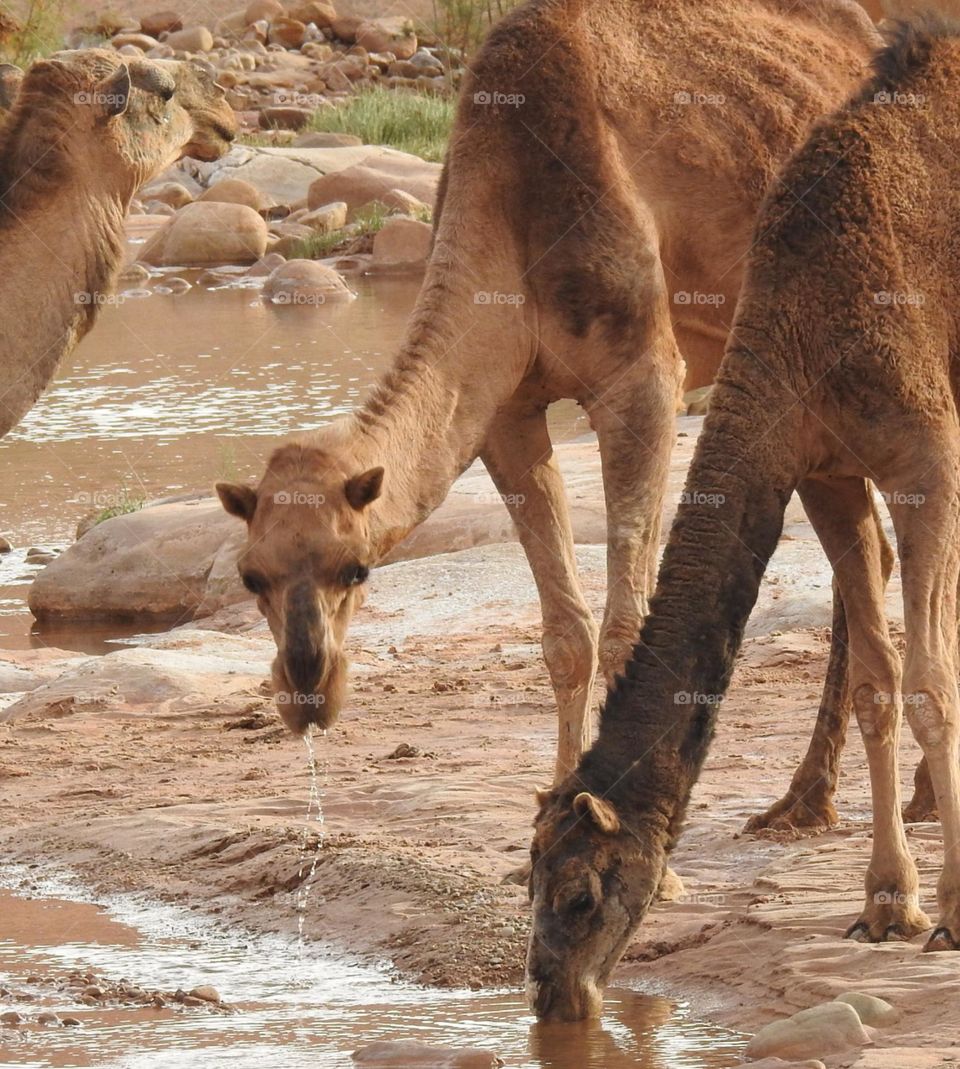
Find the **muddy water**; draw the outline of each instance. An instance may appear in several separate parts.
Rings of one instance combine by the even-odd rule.
[[[24,552],[30,545],[53,546],[69,543],[80,517],[124,502],[209,488],[217,479],[250,477],[258,473],[275,440],[294,431],[320,426],[354,406],[366,387],[387,367],[400,341],[419,287],[419,279],[349,279],[358,300],[322,306],[276,306],[261,300],[258,291],[233,285],[196,285],[184,294],[159,293],[165,279],[155,279],[143,290],[127,291],[122,302],[105,307],[96,327],[65,364],[55,382],[18,428],[0,442],[0,529],[19,550],[0,559],[0,646],[23,645],[30,625],[22,599],[34,569],[24,564]],[[557,405],[551,419],[558,438],[568,437],[586,428],[574,404]]]
[[[228,1066],[232,1069],[282,1069],[350,1067],[350,1051],[380,1040],[414,1039],[431,1044],[480,1047],[496,1052],[508,1066],[531,1069],[719,1069],[735,1065],[743,1043],[734,1035],[695,1022],[688,1008],[620,988],[611,994],[603,1024],[538,1027],[517,995],[425,990],[391,981],[386,973],[311,951],[299,955],[296,942],[219,929],[181,909],[126,897],[95,904],[78,887],[61,879],[41,880],[21,869],[4,875],[9,890],[0,891],[0,991],[0,1013],[15,1009],[27,1019],[20,1027],[0,1027],[0,1066],[96,1066],[129,1069],[186,1069]],[[123,978],[140,987],[172,992],[205,984],[216,986],[229,1011],[173,1004],[159,1008],[117,1004],[82,1006],[61,985],[71,972],[90,972],[109,982]],[[35,1018],[45,1010],[77,1018],[79,1026],[40,1025]]]

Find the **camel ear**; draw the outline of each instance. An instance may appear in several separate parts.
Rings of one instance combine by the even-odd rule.
[[[257,499],[255,491],[251,487],[241,484],[217,483],[215,487],[220,500],[226,512],[249,523],[252,519],[257,505]]]
[[[361,510],[373,502],[380,496],[384,474],[384,467],[375,467],[347,480],[345,484],[345,494],[348,502],[356,510]]]
[[[535,787],[535,797],[538,807],[542,809],[547,804],[553,799],[553,792],[551,788]]]
[[[95,94],[94,103],[101,115],[105,118],[111,118],[122,114],[127,110],[131,88],[130,72],[126,64],[122,64],[116,71],[98,84]]]
[[[588,816],[602,832],[609,834],[616,834],[620,829],[620,820],[613,806],[608,802],[588,792],[581,792],[574,798],[573,805],[574,813],[578,816]]]

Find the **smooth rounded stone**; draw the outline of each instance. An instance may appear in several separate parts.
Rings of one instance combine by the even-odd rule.
[[[300,0],[289,5],[288,10],[290,17],[297,19],[306,24],[313,24],[321,30],[332,26],[337,18],[337,13],[333,5],[322,0]]]
[[[192,284],[188,281],[178,276],[173,276],[165,279],[155,287],[155,292],[165,293],[180,294],[185,293],[192,289]]]
[[[170,10],[161,10],[141,17],[140,21],[141,33],[157,38],[164,33],[169,33],[181,30],[183,26],[182,18],[177,12]]]
[[[363,143],[361,138],[351,134],[335,132],[319,132],[315,131],[302,134],[295,139],[292,148],[334,148],[350,146],[357,146]]]
[[[351,216],[363,206],[381,198],[391,190],[400,189],[432,207],[435,203],[441,167],[415,158],[392,155],[372,156],[358,164],[322,176],[311,183],[307,197],[307,205],[311,210],[336,201],[345,201]]]
[[[343,201],[332,203],[318,208],[312,211],[307,211],[300,215],[296,221],[317,233],[331,233],[345,227],[347,222],[347,206]]]
[[[815,1059],[788,1062],[778,1058],[767,1058],[757,1062],[744,1063],[740,1069],[827,1069],[822,1061]]]
[[[149,239],[139,256],[142,261],[153,266],[203,266],[223,264],[251,264],[266,252],[267,226],[261,215],[244,204],[197,201],[180,209],[170,221]]]
[[[855,1009],[846,1003],[832,1002],[822,1004],[800,1012],[787,1019],[774,1022],[762,1029],[747,1045],[744,1055],[755,1060],[770,1057],[792,1059],[817,1058],[840,1053],[871,1042]]]
[[[274,16],[270,22],[268,32],[268,41],[272,44],[278,44],[285,48],[294,49],[299,49],[306,40],[306,25],[298,20],[284,15]]]
[[[202,1002],[217,1004],[221,1003],[221,997],[217,989],[210,985],[201,985],[194,988],[189,992],[189,996]]]
[[[158,45],[159,41],[149,34],[143,33],[121,33],[112,38],[110,43],[114,48],[119,50],[127,46],[132,46],[145,53]]]
[[[23,1015],[16,1011],[6,1011],[0,1015],[0,1025],[11,1027],[17,1027],[27,1019]]]
[[[149,201],[156,201],[170,206],[177,209],[193,202],[193,196],[189,190],[179,182],[168,181],[154,184],[143,187],[140,192],[141,197]]]
[[[285,258],[281,255],[272,252],[268,253],[249,268],[244,277],[253,278],[269,276],[274,270],[285,262]]]
[[[126,56],[134,58],[143,58],[144,52],[139,48],[131,44],[124,44],[117,49],[118,54],[122,56]]]
[[[147,58],[154,59],[168,59],[174,57],[174,49],[165,43],[161,43],[155,48],[150,50],[147,54]]]
[[[182,51],[190,53],[201,52],[208,52],[213,49],[214,44],[212,32],[204,26],[193,26],[172,32],[164,39],[163,43],[176,51]]]
[[[302,130],[309,122],[313,115],[312,109],[288,105],[274,105],[262,109],[259,114],[259,124],[261,128],[296,131]]]
[[[429,205],[401,189],[391,189],[380,200],[388,209],[407,215],[415,216],[421,213],[430,213],[431,209]]]
[[[45,564],[50,562],[56,558],[57,554],[50,549],[38,547],[30,547],[25,556],[25,562],[29,564]]]
[[[272,204],[272,200],[254,185],[242,179],[230,178],[225,178],[211,186],[201,194],[198,200],[202,202],[209,202],[243,204],[259,213],[268,209]]]
[[[252,0],[245,9],[244,20],[248,26],[261,21],[268,22],[278,16],[283,16],[285,12],[284,7],[278,0]]]
[[[60,1024],[60,1019],[58,1015],[51,1011],[44,1011],[37,1015],[37,1022],[42,1025],[49,1026],[55,1026]]]
[[[0,554],[5,554],[11,552],[13,547],[9,540],[1,535],[0,538]]]
[[[176,214],[176,209],[172,206],[159,201],[148,201],[145,206],[146,210],[146,214],[156,216],[164,216],[171,217]]]
[[[339,15],[331,21],[330,27],[333,32],[335,38],[349,44],[355,44],[357,32],[366,20],[360,15]]]
[[[61,1020],[61,1025],[68,1027],[73,1027],[80,1026],[81,1022],[78,1018],[71,1016],[64,1016]]]
[[[410,58],[409,62],[415,67],[427,70],[436,70],[443,71],[443,64],[438,57],[423,49],[419,49]]]
[[[371,271],[397,271],[424,268],[430,253],[432,240],[432,226],[419,220],[398,216],[389,218],[374,237]]]
[[[354,296],[340,275],[331,267],[311,260],[295,259],[286,262],[278,267],[268,276],[263,289],[263,296],[278,305],[300,305],[307,306],[352,300]]]
[[[476,1048],[441,1048],[410,1040],[398,1041],[381,1041],[356,1050],[352,1056],[355,1065],[374,1067],[378,1069],[495,1069],[504,1064],[491,1052]]]
[[[105,994],[102,988],[96,985],[90,985],[85,987],[82,992],[83,996],[93,999],[100,999],[104,998]]]
[[[354,42],[370,52],[376,53],[391,52],[398,60],[408,60],[418,51],[417,36],[413,33],[408,19],[401,17],[384,17],[366,21],[356,28]]]
[[[837,997],[834,1001],[852,1006],[857,1013],[862,1023],[867,1026],[878,1027],[884,1027],[894,1023],[900,1018],[900,1013],[894,1006],[882,999],[862,992],[849,992]]]

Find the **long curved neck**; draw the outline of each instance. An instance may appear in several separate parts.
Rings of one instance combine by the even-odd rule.
[[[524,300],[490,304],[477,296],[493,292],[521,294],[520,267],[508,241],[501,250],[475,247],[476,235],[483,232],[472,217],[477,209],[459,210],[448,193],[426,277],[400,353],[391,369],[352,418],[347,430],[347,448],[355,462],[386,467],[382,496],[370,509],[371,536],[379,560],[442,503],[454,481],[479,455],[493,418],[524,379],[533,356],[533,332],[525,327]]]
[[[755,603],[763,573],[779,539],[786,506],[798,480],[799,465],[794,398],[785,388],[774,387],[762,400],[729,381],[720,381],[712,400],[711,411],[689,473],[685,493],[666,548],[655,595],[625,675],[609,693],[602,714],[598,742],[582,761],[577,777],[602,794],[616,793],[618,809],[641,823],[663,824],[672,845],[713,734],[718,710],[727,688],[747,620]]]
[[[68,173],[66,182],[52,184],[50,166],[6,177],[0,211],[0,291],[14,324],[0,339],[0,438],[27,413],[54,375],[60,361],[91,328],[113,286],[123,253],[123,220],[133,193],[134,178],[127,188],[105,191],[102,180],[85,183]],[[15,146],[5,140],[2,150],[15,156]]]

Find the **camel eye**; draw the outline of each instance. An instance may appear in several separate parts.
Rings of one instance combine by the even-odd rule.
[[[251,593],[258,596],[263,594],[266,590],[268,585],[265,579],[257,573],[251,572],[241,574],[241,580],[245,588]]]
[[[363,565],[358,564],[347,568],[343,574],[342,581],[344,586],[355,586],[366,582],[369,576],[369,568]]]
[[[569,912],[576,914],[583,914],[591,910],[595,904],[592,895],[587,892],[582,892],[571,899],[568,905]]]

